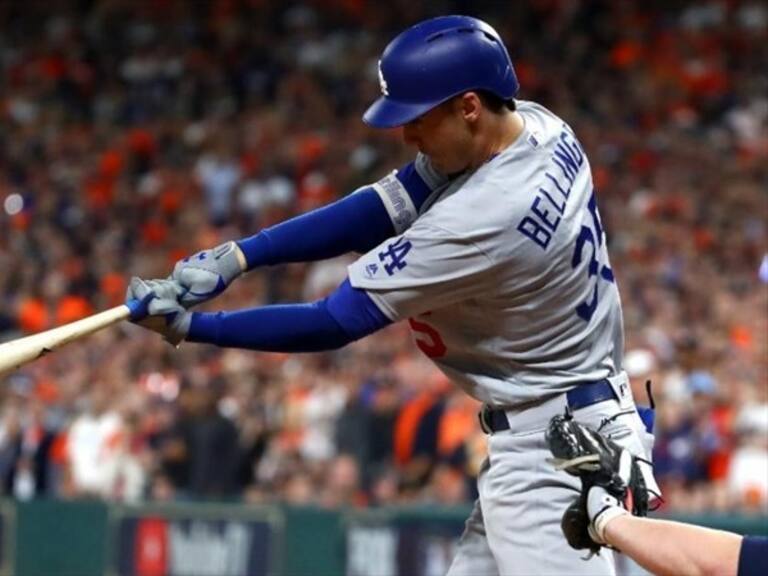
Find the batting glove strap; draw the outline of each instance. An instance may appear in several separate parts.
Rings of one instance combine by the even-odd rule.
[[[211,249],[202,251],[177,262],[169,279],[177,283],[184,290],[178,301],[185,307],[193,306],[213,298],[225,290],[231,282],[243,273],[245,266],[245,257],[235,241],[230,241]]]
[[[589,491],[587,499],[587,511],[590,522],[588,529],[590,538],[595,542],[602,545],[606,545],[605,536],[605,530],[608,523],[616,517],[628,514],[628,512],[620,501],[603,488],[599,486],[594,486]]]
[[[184,310],[172,313],[165,316],[167,330],[163,332],[164,339],[174,346],[178,346],[181,342],[185,340],[189,333],[192,314]]]

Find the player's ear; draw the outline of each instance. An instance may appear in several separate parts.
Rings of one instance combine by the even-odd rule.
[[[479,119],[482,102],[477,92],[469,91],[460,96],[459,100],[461,108],[462,115],[465,120],[474,124]]]

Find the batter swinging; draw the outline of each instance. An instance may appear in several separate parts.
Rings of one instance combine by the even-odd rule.
[[[404,141],[420,150],[414,162],[335,203],[243,239],[204,251],[178,263],[167,281],[132,280],[128,299],[144,299],[148,313],[164,320],[152,326],[175,344],[183,340],[259,350],[298,352],[336,348],[400,320],[411,319],[417,345],[457,384],[484,404],[481,421],[489,436],[489,455],[478,478],[479,496],[460,542],[449,575],[612,574],[610,551],[585,560],[565,543],[559,520],[579,488],[578,479],[553,470],[544,433],[550,418],[568,408],[576,420],[596,427],[648,462],[651,438],[638,414],[622,364],[623,332],[619,293],[610,264],[587,156],[569,125],[537,103],[515,99],[519,85],[506,49],[495,30],[480,20],[463,16],[447,16],[424,21],[401,33],[386,48],[378,65],[382,96],[365,112],[364,121],[377,128],[402,127]],[[348,279],[329,297],[311,304],[271,306],[215,314],[190,312],[185,308],[216,296],[244,270],[270,264],[326,258],[354,250],[366,253],[350,266]],[[656,489],[649,465],[643,463],[646,486]]]

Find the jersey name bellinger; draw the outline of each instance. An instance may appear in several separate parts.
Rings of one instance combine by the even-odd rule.
[[[553,235],[556,231],[566,208],[566,204],[577,176],[585,161],[585,156],[581,147],[570,130],[565,126],[560,135],[551,159],[553,165],[551,170],[546,171],[544,175],[546,180],[539,185],[537,193],[526,215],[517,226],[517,230],[542,248],[546,250]]]

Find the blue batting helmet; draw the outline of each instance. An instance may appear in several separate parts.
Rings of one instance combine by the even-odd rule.
[[[486,90],[505,100],[513,98],[518,90],[519,84],[509,55],[498,33],[487,23],[472,17],[455,15],[438,17],[421,22],[404,31],[388,44],[379,62],[379,78],[382,95],[368,108],[363,117],[364,122],[374,127],[389,128],[405,124],[454,96],[469,90]]]

